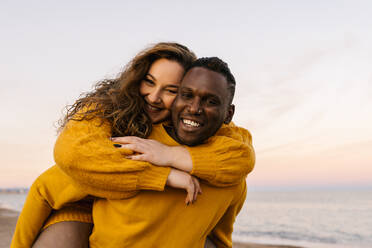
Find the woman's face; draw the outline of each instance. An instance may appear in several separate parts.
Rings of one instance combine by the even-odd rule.
[[[148,72],[145,77],[145,79],[141,81],[140,88],[140,95],[144,98],[145,102],[145,110],[153,123],[158,123],[163,121],[170,116],[170,112],[171,106],[178,92],[178,88],[180,84],[184,71],[183,67],[177,62],[162,58],[155,61],[151,66]]]

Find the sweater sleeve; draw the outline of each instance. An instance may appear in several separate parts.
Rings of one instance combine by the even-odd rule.
[[[228,125],[223,125],[219,131],[205,143],[201,145],[193,147],[186,147],[192,156],[193,167],[191,174],[205,180],[210,184],[214,186],[221,187],[236,185],[246,178],[248,173],[252,171],[255,163],[255,155],[252,143],[252,137],[248,130],[238,127],[232,123]]]
[[[236,200],[231,204],[217,224],[211,232],[209,237],[216,246],[218,248],[232,248],[232,239],[233,225],[235,221],[236,217],[240,211],[244,203],[246,196],[247,188],[246,190],[246,185],[245,180],[242,184],[242,192]]]
[[[77,187],[78,187],[86,193],[95,196],[110,199],[115,199],[122,198],[122,194],[125,199],[130,191],[134,195],[137,190],[152,190],[163,191],[170,169],[167,167],[158,167],[146,162],[136,161],[126,159],[125,156],[133,153],[129,150],[115,148],[109,138],[111,137],[111,128],[109,123],[97,119],[78,121],[72,120],[68,122],[64,129],[57,139],[54,149],[54,158],[58,166],[68,175],[72,178]]]

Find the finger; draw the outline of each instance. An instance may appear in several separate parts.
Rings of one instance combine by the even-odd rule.
[[[110,137],[111,141],[118,143],[131,143],[140,142],[144,139],[134,136],[125,136],[121,137]]]
[[[200,185],[198,179],[197,179],[193,177],[193,181],[195,186],[194,197],[194,203],[197,199],[198,194],[200,191]]]
[[[202,194],[202,188],[200,184],[199,179],[196,179],[198,184],[198,194]]]
[[[195,191],[192,191],[188,192],[188,204],[187,204],[188,206],[191,202],[192,205],[193,199],[193,192]]]
[[[188,193],[185,200],[185,204],[188,205],[190,204],[190,197],[189,193]]]
[[[143,154],[138,154],[134,155],[130,155],[125,157],[128,159],[130,159],[136,161],[147,161],[146,158],[147,157]]]
[[[134,143],[132,144],[121,144],[121,147],[118,149],[127,149],[131,150],[135,152],[142,153],[147,150],[146,149],[146,148],[139,144],[134,144]]]
[[[188,206],[188,204],[193,202],[193,196],[195,191],[195,187],[193,183],[191,183],[189,187],[187,189],[187,199],[188,199],[187,204]]]
[[[192,202],[193,204],[196,200],[197,188],[197,186],[193,177],[192,176],[192,181],[194,185],[195,190],[194,191],[192,197]]]

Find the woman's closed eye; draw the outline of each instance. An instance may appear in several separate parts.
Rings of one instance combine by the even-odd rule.
[[[150,86],[155,85],[154,81],[152,81],[152,80],[148,78],[144,78],[144,80],[147,85],[152,85]]]
[[[168,92],[175,95],[176,93],[177,95],[178,90],[171,89],[167,89]]]
[[[171,94],[177,94],[178,92],[178,88],[168,88],[165,90]]]

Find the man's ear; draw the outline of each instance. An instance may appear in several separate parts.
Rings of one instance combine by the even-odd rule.
[[[224,124],[229,124],[231,121],[233,117],[235,110],[235,106],[232,104],[228,107],[227,116],[225,117]]]

